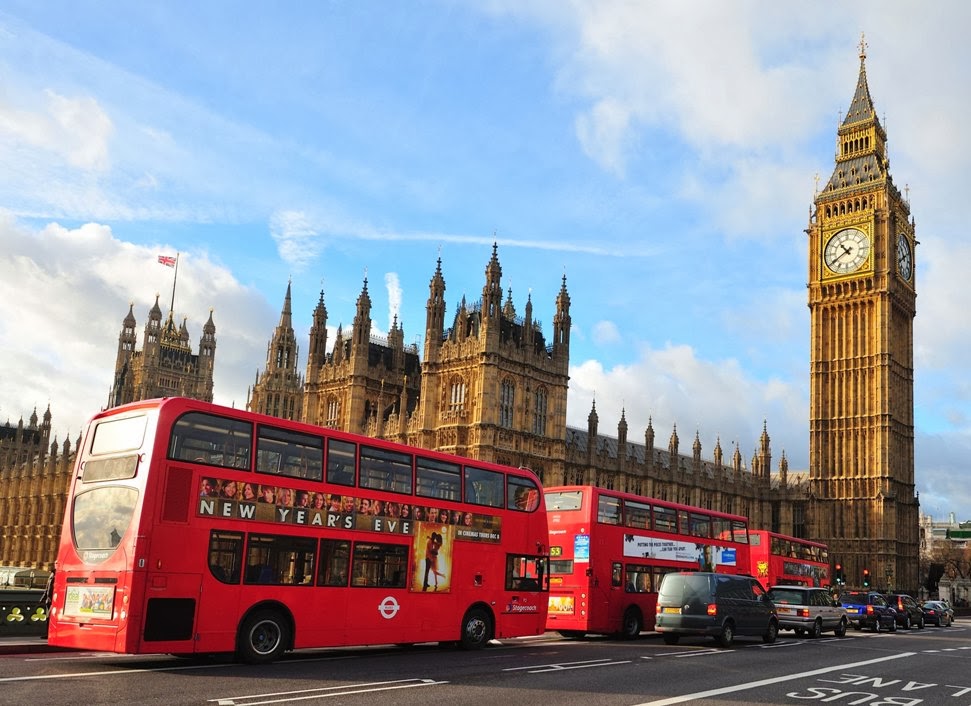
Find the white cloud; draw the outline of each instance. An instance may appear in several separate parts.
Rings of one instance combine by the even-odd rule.
[[[394,319],[399,318],[399,327],[402,323],[400,317],[402,301],[402,290],[397,273],[393,272],[389,272],[385,274],[385,282],[388,298],[388,304],[389,310],[388,314],[389,320],[389,330]]]
[[[317,257],[323,246],[319,233],[304,211],[280,210],[273,214],[270,223],[271,236],[276,243],[280,257],[297,271],[301,271]]]
[[[599,345],[607,345],[617,343],[621,341],[621,336],[615,323],[611,321],[603,320],[595,323],[592,332],[594,342]]]
[[[0,348],[6,352],[1,377],[0,423],[28,416],[33,407],[43,408],[50,402],[55,430],[74,439],[84,421],[107,404],[121,324],[133,300],[139,349],[148,311],[159,292],[162,310],[169,311],[173,270],[157,264],[157,255],[175,249],[163,245],[140,246],[118,239],[107,226],[91,223],[72,230],[53,223],[36,232],[0,213]],[[239,284],[229,271],[211,262],[205,253],[182,253],[175,303],[176,319],[187,316],[192,345],[195,351],[211,307],[217,330],[215,393],[217,403],[243,405],[257,365],[263,358],[274,324],[274,314],[259,294]]]

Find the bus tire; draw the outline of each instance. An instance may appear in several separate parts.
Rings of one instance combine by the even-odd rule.
[[[240,661],[250,664],[259,664],[268,663],[280,658],[286,650],[289,643],[289,629],[286,619],[276,610],[259,610],[246,617],[240,627],[237,643],[237,656]]]
[[[665,644],[670,645],[675,645],[679,643],[680,635],[676,633],[670,633],[666,632],[662,634],[662,638]]]
[[[476,650],[484,648],[490,640],[492,635],[492,624],[488,614],[483,608],[471,608],[464,616],[461,627],[460,647],[465,650]]]
[[[630,606],[625,612],[623,618],[621,634],[622,639],[629,640],[635,639],[640,635],[642,628],[642,620],[640,612],[636,607]]]

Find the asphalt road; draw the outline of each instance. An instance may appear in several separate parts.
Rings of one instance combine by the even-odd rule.
[[[952,627],[878,634],[850,631],[846,638],[799,639],[786,631],[774,645],[740,638],[730,650],[717,648],[711,640],[685,638],[676,646],[666,646],[658,635],[646,634],[631,642],[602,638],[566,641],[551,633],[540,639],[503,641],[476,653],[430,645],[301,651],[269,666],[245,666],[223,659],[186,660],[167,656],[125,656],[100,653],[63,652],[0,655],[0,704],[206,704],[216,706],[255,706],[262,704],[445,706],[537,703],[561,706],[617,706],[677,704],[789,704],[828,703],[878,706],[928,704],[971,705],[971,622],[963,621]]]

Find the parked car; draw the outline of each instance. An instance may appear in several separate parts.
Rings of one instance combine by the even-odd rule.
[[[815,587],[783,585],[779,585],[769,588],[768,597],[776,608],[780,629],[792,629],[798,637],[808,633],[811,638],[818,638],[825,631],[833,631],[837,637],[842,637],[846,634],[847,624],[846,611],[832,596],[827,589]]]
[[[949,627],[953,622],[953,611],[947,604],[942,601],[926,601],[921,606],[922,611],[925,624],[935,625],[941,627]]]
[[[890,605],[895,609],[896,613],[897,625],[905,629],[909,629],[916,626],[919,629],[923,629],[925,623],[923,613],[920,606],[916,600],[908,594],[896,593],[889,593],[884,595]]]
[[[682,635],[705,635],[713,637],[723,647],[729,647],[737,636],[760,636],[765,643],[775,643],[779,628],[776,610],[759,581],[751,576],[722,574],[707,572],[673,572],[665,575],[660,586],[656,610],[656,630],[662,634],[665,644],[676,644]]]
[[[897,623],[895,610],[880,593],[864,591],[846,591],[840,595],[839,602],[846,610],[846,616],[849,622],[856,629],[870,628],[879,633],[885,629],[891,632],[895,632]]]

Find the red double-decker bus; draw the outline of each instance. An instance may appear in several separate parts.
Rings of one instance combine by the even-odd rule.
[[[750,552],[750,572],[767,588],[776,585],[801,585],[817,587],[830,587],[828,548],[825,544],[789,536],[765,530],[749,530]]]
[[[743,517],[591,486],[547,487],[544,492],[549,524],[550,565],[551,580],[547,628],[568,637],[579,637],[587,633],[618,634],[629,639],[635,637],[643,630],[653,630],[658,589],[662,575],[670,571],[700,570],[747,574],[748,570],[747,518]]]
[[[269,662],[292,648],[439,641],[477,649],[493,638],[543,634],[547,607],[547,525],[538,478],[530,471],[475,461],[181,398],[132,403],[97,414],[86,427],[69,491],[58,559],[49,630],[51,645],[123,653],[234,653],[245,662]]]

